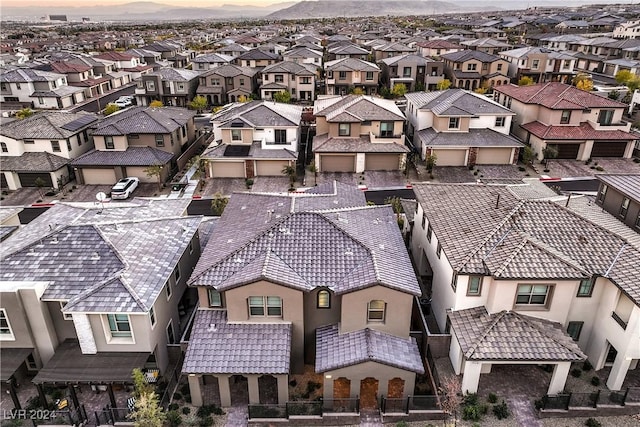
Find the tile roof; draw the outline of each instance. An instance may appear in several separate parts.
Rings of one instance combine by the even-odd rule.
[[[385,143],[372,143],[368,137],[353,138],[337,137],[329,137],[327,133],[313,137],[313,152],[317,153],[404,153],[410,151],[408,147],[393,142]]]
[[[254,48],[250,50],[243,53],[236,57],[236,60],[279,60],[280,56],[274,53],[264,51],[259,48]]]
[[[123,151],[107,150],[92,150],[71,161],[72,166],[148,166],[158,164],[162,165],[166,164],[172,160],[174,155],[172,153],[161,150],[154,147],[130,147]]]
[[[326,62],[324,66],[327,71],[380,71],[379,67],[375,64],[359,59],[350,57]]]
[[[186,373],[207,374],[288,374],[290,367],[292,325],[288,323],[228,323],[226,316],[226,310],[213,310],[199,309],[196,313],[192,332],[185,355],[182,372]]]
[[[471,50],[463,50],[461,51],[448,53],[441,55],[442,59],[454,62],[463,62],[471,60],[477,60],[483,63],[491,63],[503,59],[496,55],[489,54],[481,51]]]
[[[284,61],[272,65],[266,66],[262,71],[263,74],[270,73],[286,73],[303,76],[311,76],[315,75],[315,71],[309,68],[315,69],[315,66],[308,67],[303,64],[299,64],[295,62],[289,61]]]
[[[81,132],[98,121],[99,117],[96,114],[83,112],[75,113],[47,111],[40,112],[21,120],[16,120],[7,124],[3,124],[0,128],[0,135],[6,136],[16,140],[33,139],[66,139]],[[73,131],[65,129],[64,126],[82,118],[91,118],[92,120],[87,119],[87,124]]]
[[[315,370],[318,374],[367,362],[375,362],[421,374],[425,371],[415,338],[411,337],[406,338],[396,336],[369,328],[340,334],[338,324],[320,327],[316,331],[316,355]]]
[[[19,156],[0,156],[0,170],[16,172],[52,172],[57,171],[69,164],[70,160],[47,152],[25,152]]]
[[[490,115],[516,115],[512,111],[496,102],[484,96],[468,91],[461,89],[448,89],[448,90],[425,92],[414,92],[405,94],[406,99],[418,108],[422,110],[430,110],[435,114],[441,116],[467,116]]]
[[[538,121],[535,121],[520,125],[524,129],[534,135],[544,140],[577,140],[581,141],[586,140],[636,140],[640,138],[637,135],[617,129],[605,130],[595,129],[589,122],[584,122],[577,126],[557,125],[546,125]]]
[[[171,81],[177,81],[186,82],[191,80],[196,79],[200,76],[200,72],[184,69],[174,68],[168,67],[164,67],[166,68],[161,68],[147,75],[154,76],[160,76],[162,80]]]
[[[411,54],[406,54],[383,59],[379,61],[382,62],[389,66],[406,63],[406,64],[425,65],[429,63],[436,62],[430,58],[426,58],[419,55]]]
[[[231,56],[218,53],[211,53],[207,54],[202,54],[195,57],[191,62],[200,63],[224,63],[228,64],[235,58]]]
[[[132,134],[153,134],[158,133],[163,134],[172,132],[189,122],[196,115],[195,111],[188,110],[184,108],[174,107],[161,107],[157,108],[151,107],[138,106],[129,108],[117,112],[110,115],[100,122],[92,134],[97,135],[110,135],[114,136]]]
[[[471,129],[467,132],[437,132],[432,128],[427,128],[417,132],[417,136],[423,145],[436,147],[443,146],[480,147],[521,147],[524,145],[509,135],[502,134],[491,129]]]
[[[226,64],[224,65],[218,66],[205,72],[206,73],[201,74],[201,77],[206,77],[218,75],[224,77],[235,77],[240,75],[244,75],[249,77],[253,77],[258,71],[258,69],[249,67],[243,67],[232,64]]]
[[[615,189],[636,201],[640,203],[640,174],[627,174],[623,175],[617,174],[616,175],[610,174],[596,174],[595,177],[608,186]]]
[[[247,103],[237,103],[215,115],[212,119],[215,123],[220,123],[219,127],[229,126],[233,120],[240,119],[253,127],[295,126],[300,126],[303,108],[300,106],[290,104],[278,103],[271,101],[252,101]]]
[[[10,83],[14,82],[18,83],[27,82],[44,82],[53,81],[66,77],[62,74],[54,73],[46,71],[30,69],[16,69],[0,74],[0,82],[5,82]]]
[[[345,96],[337,96],[329,97],[318,100],[314,103],[314,115],[326,117],[326,121],[346,121],[341,118],[344,113],[348,113],[352,117],[346,120],[351,122],[373,120],[404,120],[405,116],[393,101],[366,95],[349,95]]]
[[[506,85],[495,87],[495,90],[526,104],[538,104],[551,109],[573,109],[602,108],[623,108],[628,106],[623,103],[583,91],[573,86],[557,82],[545,83],[526,86]]]
[[[563,332],[561,324],[511,311],[503,311],[498,313],[488,314],[485,307],[477,307],[448,313],[452,328],[462,349],[464,356],[467,360],[492,361],[579,361],[586,360],[586,356],[572,339]]]

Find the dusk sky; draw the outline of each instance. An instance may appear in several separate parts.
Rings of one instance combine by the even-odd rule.
[[[105,6],[135,2],[136,0],[3,0],[0,2],[1,6],[18,7],[38,6],[41,7],[45,5],[50,7],[63,6]],[[193,7],[217,7],[225,4],[242,5],[254,5],[265,6],[271,4],[281,3],[292,0],[148,0],[151,2],[176,6]]]

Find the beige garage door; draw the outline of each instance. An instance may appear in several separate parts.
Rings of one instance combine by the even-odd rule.
[[[90,185],[114,185],[117,181],[116,175],[114,169],[89,169],[83,168],[82,172],[84,179],[84,183]]]
[[[285,160],[260,160],[256,162],[256,176],[284,176],[282,172],[284,167],[288,166],[289,162]]]
[[[464,166],[465,164],[466,150],[456,149],[436,149],[432,152],[437,156],[436,165],[439,166]]]
[[[157,176],[153,176],[149,177],[144,170],[145,170],[145,167],[132,167],[128,166],[126,169],[126,177],[137,177],[140,182],[153,183],[159,182]]]
[[[365,169],[368,170],[391,171],[399,169],[400,163],[399,154],[383,154],[377,153],[375,154],[366,154],[365,161]]]
[[[355,172],[355,162],[356,156],[350,155],[321,155],[321,172]]]
[[[216,178],[245,178],[245,167],[244,162],[212,162],[212,177]]]
[[[479,148],[476,161],[476,164],[483,164],[487,165],[496,164],[510,164],[512,148],[499,148],[495,147],[493,148]]]

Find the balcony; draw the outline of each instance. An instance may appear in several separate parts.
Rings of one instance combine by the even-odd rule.
[[[146,90],[143,88],[135,88],[135,92],[133,92],[137,95],[144,95],[146,94]]]
[[[628,324],[628,320],[626,321],[624,320],[614,311],[611,316],[623,329],[624,330],[626,330]]]
[[[369,135],[371,143],[396,143],[402,145],[405,143],[404,139],[404,135],[403,133],[395,135],[382,136],[378,136],[370,132]]]
[[[618,122],[612,123],[602,123],[590,121],[587,122],[596,130],[619,130],[629,132],[631,127],[631,123],[623,120]]]

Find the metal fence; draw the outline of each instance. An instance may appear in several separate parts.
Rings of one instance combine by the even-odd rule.
[[[117,422],[130,422],[129,414],[131,413],[130,408],[115,408],[107,406],[101,411],[97,411],[94,413],[96,424],[96,426],[105,425],[113,425]]]
[[[170,403],[173,394],[178,383],[181,371],[184,357],[181,351],[174,367],[170,372],[166,372],[163,378],[167,381],[166,386],[160,400],[160,404],[166,411]]]
[[[275,418],[284,419],[288,418],[287,413],[287,409],[286,405],[266,404],[253,404],[248,406],[248,411],[249,419],[264,418]]]
[[[439,399],[437,395],[426,395],[422,396],[409,396],[409,410],[440,410]]]
[[[294,415],[295,416],[302,416],[306,415],[313,416],[322,416],[322,408],[323,404],[322,401],[291,401],[286,403],[286,407],[288,416]]]
[[[358,397],[354,398],[332,399],[322,399],[322,413],[359,413],[360,405],[359,407],[360,402]]]
[[[564,394],[560,395],[551,396],[547,395],[542,398],[542,409],[549,410],[568,410],[569,406],[569,403],[571,395],[569,394]]]
[[[380,403],[380,409],[383,414],[390,413],[408,413],[409,409],[408,406],[409,398],[386,398],[382,395]]]
[[[569,407],[584,408],[596,408],[599,396],[599,392],[594,393],[571,393],[569,401]]]
[[[572,393],[549,396],[542,397],[540,408],[547,410],[569,410],[569,408],[596,408],[600,405],[613,406],[624,406],[629,403],[634,404],[640,403],[640,387],[630,387],[626,389],[619,391],[599,390],[593,393]]]

